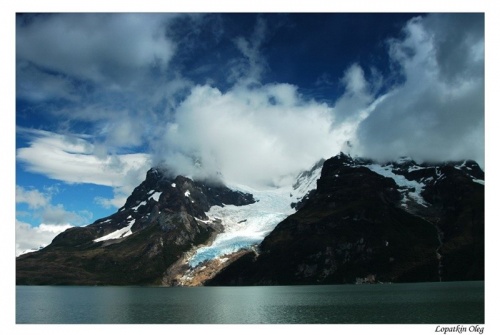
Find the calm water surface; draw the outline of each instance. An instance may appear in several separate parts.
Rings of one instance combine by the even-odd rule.
[[[193,288],[133,287],[42,286],[16,286],[16,322],[38,324],[226,324],[310,324],[314,323],[331,324],[365,324],[369,323],[390,324],[416,324],[420,323],[441,324],[484,324],[484,282],[453,282],[449,283],[432,283],[365,285],[282,286],[244,287],[197,287]]]

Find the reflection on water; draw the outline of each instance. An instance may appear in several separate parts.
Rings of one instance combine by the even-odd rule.
[[[330,324],[412,324],[425,323],[429,324],[484,323],[484,282],[453,282],[449,283],[430,283],[375,285],[272,286],[252,287],[206,287],[184,288],[140,287],[34,286],[16,286],[16,323],[53,324],[207,324],[311,324],[315,323]]]

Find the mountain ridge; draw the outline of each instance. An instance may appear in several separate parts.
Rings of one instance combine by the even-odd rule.
[[[157,168],[150,169],[144,181],[137,187],[118,211],[85,227],[72,228],[60,234],[43,250],[19,256],[16,261],[16,284],[71,284],[116,285],[139,284],[172,286],[177,285],[249,285],[343,283],[389,281],[429,281],[484,278],[484,173],[474,161],[418,164],[409,158],[381,164],[341,153],[329,159],[317,162],[310,170],[300,173],[291,186],[262,193],[243,187],[238,190],[231,190],[219,182],[197,181]],[[459,262],[467,259],[469,275],[460,270]]]

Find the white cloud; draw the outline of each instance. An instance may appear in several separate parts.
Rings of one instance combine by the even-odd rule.
[[[28,147],[18,149],[17,158],[26,165],[27,170],[71,183],[93,183],[115,187],[114,199],[95,199],[103,206],[117,205],[141,182],[150,164],[164,161],[179,173],[191,175],[222,173],[226,179],[254,183],[267,183],[310,166],[318,159],[336,154],[348,140],[355,144],[355,153],[382,159],[405,155],[420,159],[473,158],[482,161],[484,114],[484,39],[481,29],[472,23],[477,17],[431,15],[409,21],[404,30],[404,37],[388,41],[393,68],[400,70],[405,82],[382,96],[377,96],[382,74],[372,67],[368,77],[360,64],[355,63],[346,69],[339,83],[345,87],[344,93],[332,106],[303,98],[295,85],[281,83],[261,84],[260,80],[267,65],[260,49],[268,34],[266,22],[259,18],[250,36],[236,38],[234,44],[244,57],[233,64],[234,86],[224,91],[209,84],[194,86],[179,73],[171,85],[161,85],[151,92],[152,105],[145,100],[145,109],[87,104],[80,109],[63,111],[63,115],[93,123],[96,137],[82,136],[63,136],[47,132],[38,132]],[[90,36],[82,40],[81,45],[96,51],[96,55],[83,54],[74,59],[74,64],[105,64],[108,58],[137,68],[149,63],[164,46],[168,50],[158,58],[166,67],[174,49],[165,36],[156,34],[164,28],[168,18],[156,15],[143,27],[137,27],[150,16],[81,16],[75,24],[65,15],[38,19],[19,30],[20,57],[27,59],[34,55],[24,40],[30,41],[39,34],[75,25],[74,31],[62,34],[63,41],[73,34],[81,34],[90,28]],[[61,55],[41,54],[37,62],[70,74],[78,72],[66,59],[68,51],[58,41],[54,48],[61,49]],[[119,154],[125,148],[137,148],[143,145],[152,148],[154,159],[143,153]],[[95,35],[96,27],[107,28],[104,38],[113,40],[108,46]],[[152,112],[150,107],[163,99],[167,101],[164,113]],[[118,47],[113,39],[122,41],[122,32],[130,32],[129,44]],[[202,159],[204,173],[192,166],[195,159]],[[172,98],[180,89],[187,94],[182,101]],[[141,56],[135,48],[142,43],[149,45]],[[131,52],[130,60],[124,60],[121,52]],[[90,79],[92,74],[77,73]]]
[[[47,206],[50,201],[50,197],[47,195],[35,189],[27,190],[20,186],[16,186],[16,203],[27,203],[30,209],[35,209]]]
[[[25,164],[26,170],[42,174],[51,178],[69,183],[89,183],[117,187],[126,187],[132,185],[136,186],[140,180],[137,171],[142,171],[143,176],[149,167],[149,155],[140,153],[117,155],[110,155],[102,158],[102,153],[94,156],[94,145],[87,140],[85,136],[71,135],[66,136],[46,131],[29,131],[19,128],[18,133],[26,132],[32,138],[28,147],[18,148],[17,153],[17,159]]]
[[[100,132],[104,136],[106,147],[116,147],[120,148],[127,147],[134,147],[142,145],[142,138],[145,131],[145,127],[140,117],[128,115],[123,115],[123,116],[106,123]]]
[[[38,227],[34,227],[27,223],[16,220],[15,227],[16,240],[15,247],[15,254],[17,256],[29,250],[35,250],[41,247],[48,246],[56,235],[72,227],[70,224],[58,225],[42,224]]]
[[[16,185],[16,203],[25,203],[29,206],[29,211],[16,211],[16,217],[30,216],[32,218],[40,218],[42,223],[36,226],[20,221],[16,218],[16,256],[29,250],[35,250],[41,247],[48,245],[56,235],[70,227],[89,224],[92,217],[92,213],[86,210],[78,212],[67,211],[62,204],[52,205],[52,195],[53,189],[49,188],[47,194],[36,189],[31,189],[27,190],[21,186]]]
[[[41,214],[44,224],[52,226],[62,226],[70,224],[71,225],[76,225],[78,226],[89,222],[85,218],[80,215],[76,213],[65,210],[63,204],[58,204],[56,205],[52,205],[46,206]]]
[[[152,67],[162,71],[166,69],[175,51],[175,44],[166,37],[166,25],[173,15],[149,14],[93,14],[67,14],[19,17],[16,29],[16,53],[19,59],[31,62],[40,67],[82,79],[88,79],[98,83],[113,85],[117,88],[124,88],[139,82],[142,78]]]
[[[357,64],[352,64],[345,72],[345,74],[342,80],[349,95],[358,94],[368,94],[368,84],[365,78],[363,69]]]
[[[18,114],[30,117],[35,113],[45,115],[55,133],[72,132],[74,127],[85,125],[87,134],[92,134],[92,144],[101,148],[98,157],[106,157],[125,148],[129,149],[144,145],[144,137],[155,118],[154,112],[166,103],[175,106],[174,97],[191,84],[170,65],[177,49],[176,43],[168,37],[169,27],[181,14],[147,14],[63,13],[65,14],[18,15],[16,25],[16,96],[30,103],[19,105]],[[72,155],[72,161],[84,164],[89,161],[89,157]],[[91,176],[86,175],[76,182],[86,182]]]
[[[372,89],[365,77],[364,71],[359,64],[353,64],[345,71],[344,76],[341,81],[345,88],[345,91],[341,97],[335,102],[334,113],[336,122],[350,121],[350,126],[354,122],[355,127],[363,119],[367,116],[366,111],[370,104],[374,101],[375,97],[372,93]]]
[[[74,225],[80,225],[88,222],[88,220],[92,219],[92,213],[86,210],[77,213],[65,210],[64,206],[61,204],[52,205],[52,199],[53,187],[49,187],[46,193],[45,193],[33,188],[28,190],[21,186],[16,185],[16,204],[20,204],[24,203],[28,205],[29,211],[27,212],[21,211],[17,213],[19,216],[28,215],[42,218],[43,223],[50,225],[65,225],[69,224]]]
[[[399,86],[394,88],[384,101],[380,102],[373,111],[360,125],[357,134],[358,154],[384,160],[406,155],[418,160],[448,160],[473,159],[484,165],[484,17],[480,15],[435,15],[410,20],[404,30],[404,38],[390,40],[390,54],[396,67],[400,68],[405,81]]]
[[[95,203],[96,203],[104,208],[108,209],[113,208],[118,208],[124,205],[126,201],[127,197],[131,194],[126,194],[123,192],[115,192],[115,196],[111,199],[102,197],[99,196],[94,199]]]
[[[345,141],[348,134],[329,131],[332,121],[332,109],[325,104],[305,100],[299,95],[295,86],[284,84],[270,84],[256,88],[238,84],[225,94],[208,85],[196,87],[176,111],[175,122],[167,124],[162,133],[156,147],[156,160],[163,160],[179,172],[186,171],[192,174],[197,174],[193,167],[193,157],[201,159],[205,172],[210,173],[221,172],[226,179],[235,182],[259,184],[275,181],[286,175],[297,173],[302,169],[308,168],[319,159],[337,152]]]

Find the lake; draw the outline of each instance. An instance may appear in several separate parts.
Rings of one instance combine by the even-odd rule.
[[[466,282],[358,285],[282,286],[233,287],[133,287],[49,286],[16,286],[16,323],[21,324],[238,324],[465,324],[484,324],[484,281]]]

